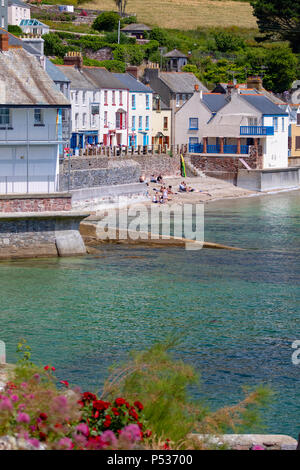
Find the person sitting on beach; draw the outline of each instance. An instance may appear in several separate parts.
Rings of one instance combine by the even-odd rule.
[[[157,179],[154,174],[152,176],[151,174],[150,182],[155,183],[157,182]]]
[[[187,189],[186,185],[184,181],[182,181],[179,186],[179,191],[184,192],[188,191],[187,190]]]
[[[172,190],[172,186],[170,185],[167,190],[169,196],[169,194],[174,194]]]
[[[159,183],[163,183],[163,178],[161,174],[159,175],[158,175],[156,180],[158,184]]]

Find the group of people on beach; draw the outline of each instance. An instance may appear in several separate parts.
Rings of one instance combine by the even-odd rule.
[[[155,193],[153,196],[152,201],[154,203],[158,203],[163,204],[171,200],[170,195],[173,194],[172,190],[172,186],[168,186],[168,189],[167,187],[162,185],[160,189],[161,190],[158,190],[155,188],[152,189],[156,192]]]

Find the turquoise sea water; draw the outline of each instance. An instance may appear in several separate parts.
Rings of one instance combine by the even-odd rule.
[[[245,247],[245,251],[202,250],[192,251],[176,248],[130,248],[123,246],[106,246],[98,255],[81,258],[1,262],[0,267],[0,338],[6,342],[9,362],[16,361],[16,344],[20,337],[25,337],[33,349],[33,359],[56,366],[58,377],[94,390],[100,389],[110,364],[124,358],[131,349],[141,349],[169,335],[181,335],[182,342],[174,351],[175,356],[192,363],[202,375],[201,391],[193,390],[195,396],[205,398],[213,409],[225,404],[231,404],[243,397],[241,386],[268,383],[276,393],[276,399],[264,414],[267,432],[286,433],[296,437],[299,431],[299,400],[300,367],[292,364],[292,342],[300,337],[300,192],[289,192],[276,195],[216,202],[205,206],[205,240]]]

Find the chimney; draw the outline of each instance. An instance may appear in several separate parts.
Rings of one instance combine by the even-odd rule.
[[[8,34],[0,34],[0,50],[3,51],[8,51],[9,47],[8,41],[9,39]]]
[[[126,73],[130,74],[131,75],[137,80],[138,80],[138,67],[136,66],[128,66],[126,69]]]
[[[64,65],[72,65],[78,68],[79,69],[81,69],[83,65],[83,60],[81,52],[79,52],[69,51],[64,57]]]
[[[256,89],[259,91],[261,91],[263,89],[262,82],[262,78],[258,76],[252,76],[247,78],[247,88],[252,89]]]
[[[44,54],[44,41],[41,36],[35,35],[30,35],[32,36],[22,37],[20,38],[22,41],[29,45],[36,51],[36,55],[41,58]]]
[[[235,86],[233,83],[234,82],[229,82],[227,85],[227,94],[230,95],[231,95],[232,91],[234,90]]]

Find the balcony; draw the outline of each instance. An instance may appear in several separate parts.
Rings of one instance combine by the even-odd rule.
[[[273,136],[274,134],[274,127],[272,126],[240,126],[240,135],[247,136]]]
[[[238,145],[228,145],[224,144],[223,146],[223,150],[222,155],[227,154],[237,154]],[[219,145],[207,145],[206,152],[208,154],[221,154],[221,146]],[[189,152],[192,153],[203,153],[203,145],[202,143],[198,144],[189,144]],[[240,154],[248,155],[249,153],[249,146],[247,145],[240,145]]]

